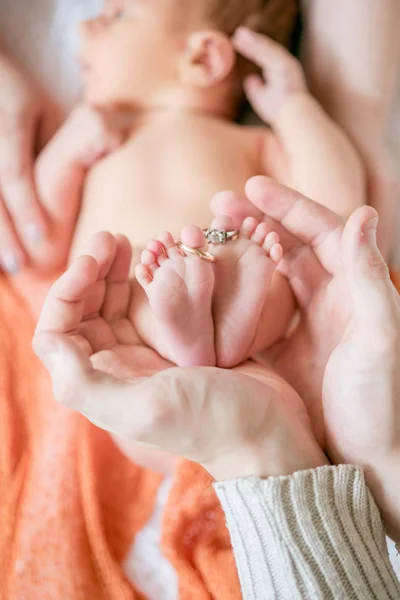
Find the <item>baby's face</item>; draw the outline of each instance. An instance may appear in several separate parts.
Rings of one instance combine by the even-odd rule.
[[[103,14],[96,19],[83,23],[81,27],[82,45],[80,57],[84,76],[85,94],[86,101],[99,106],[127,105],[132,106],[150,103],[157,104],[159,94],[165,94],[175,77],[180,54],[184,46],[185,38],[182,26],[178,28],[177,13],[180,4],[175,0],[108,0],[106,4]]]

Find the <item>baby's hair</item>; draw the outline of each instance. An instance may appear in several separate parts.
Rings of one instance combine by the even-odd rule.
[[[268,36],[286,47],[290,46],[298,14],[298,0],[206,0],[207,16],[212,24],[231,37],[238,27],[244,26]]]
[[[291,49],[299,13],[298,0],[207,0],[205,4],[207,13],[206,17],[210,24],[231,37],[238,27],[244,26],[269,37],[287,48]],[[252,62],[238,55],[236,68],[237,82],[239,86],[235,95],[239,101],[242,96],[242,82],[249,75],[260,71]],[[239,111],[244,107],[239,106]]]

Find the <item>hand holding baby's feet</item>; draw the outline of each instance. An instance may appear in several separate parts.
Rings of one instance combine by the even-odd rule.
[[[53,285],[44,304],[36,330],[35,341],[43,350],[43,335],[58,333],[68,335],[71,341],[79,346],[90,359],[93,367],[104,373],[110,374],[122,381],[134,379],[139,369],[142,376],[150,375],[171,366],[152,350],[141,345],[140,340],[130,318],[132,298],[132,282],[129,278],[132,250],[129,240],[122,236],[114,236],[104,231],[93,236],[88,245],[87,254],[76,259],[67,270]],[[57,342],[50,339],[50,346]]]
[[[209,250],[217,260],[214,264],[215,280],[213,303],[217,365],[224,368],[234,367],[265,347],[269,339],[269,334],[265,327],[267,322],[279,317],[266,313],[270,289],[275,270],[283,255],[283,250],[277,233],[271,232],[268,225],[250,217],[243,221],[237,240],[221,245],[211,245]],[[213,222],[214,227],[232,230],[233,221],[227,217],[219,217]],[[270,339],[271,343],[277,340]]]
[[[123,127],[117,114],[112,113],[93,108],[85,104],[81,104],[73,110],[69,117],[65,127],[69,128],[74,144],[76,155],[83,164],[88,167],[92,166],[94,163],[117,149],[123,142],[125,135]]]
[[[233,38],[233,43],[236,50],[261,68],[263,76],[252,75],[247,78],[244,85],[246,94],[254,110],[262,120],[272,125],[276,119],[280,110],[287,100],[295,94],[307,92],[307,88],[304,73],[300,62],[281,45],[267,37],[245,28],[239,28]]]
[[[237,240],[223,244],[209,246],[209,252],[217,259],[213,264],[196,256],[183,256],[170,234],[166,233],[149,243],[147,248],[142,254],[141,264],[136,267],[136,277],[148,296],[150,310],[131,316],[138,319],[136,325],[143,339],[162,355],[180,366],[218,366],[228,368],[238,365],[271,341],[268,322],[277,318],[265,311],[271,283],[276,267],[282,256],[282,248],[277,234],[270,231],[266,223],[260,223],[253,218],[248,218],[243,223]],[[182,232],[182,240],[187,247],[204,250],[206,244],[202,230],[192,226]],[[230,219],[226,217],[213,222],[217,228],[232,229]],[[142,330],[145,322],[147,331]]]
[[[142,320],[146,322],[146,340],[163,356],[180,366],[215,366],[214,329],[211,308],[214,283],[214,276],[212,265],[194,256],[183,256],[171,234],[166,232],[148,244],[147,249],[142,253],[141,262],[136,268],[136,278],[143,288],[148,298],[151,311],[144,314]],[[182,232],[182,241],[193,247],[200,247],[204,245],[203,231],[196,227],[190,227]]]

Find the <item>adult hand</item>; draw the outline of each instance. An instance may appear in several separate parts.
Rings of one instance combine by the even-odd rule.
[[[14,273],[29,261],[30,250],[39,243],[47,231],[47,223],[36,192],[33,171],[35,147],[39,123],[42,113],[42,107],[40,97],[33,84],[8,60],[0,54],[0,85],[1,89],[0,100],[0,267],[10,273]]]
[[[381,144],[373,142],[369,147],[369,153],[365,152],[361,154],[365,164],[368,189],[368,202],[379,212],[378,241],[378,245],[381,252],[385,259],[391,259],[397,248],[397,237],[396,233],[398,218],[398,207],[400,196],[400,178],[397,168],[388,150]]]
[[[400,303],[398,294],[390,280],[389,271],[376,245],[377,214],[371,207],[362,207],[352,215],[345,228],[339,217],[324,207],[266,178],[258,177],[249,181],[246,191],[248,197],[280,236],[285,255],[279,268],[287,277],[300,306],[300,322],[293,335],[266,352],[265,356],[297,390],[306,403],[318,435],[333,462],[346,462],[364,466],[369,484],[384,514],[390,532],[398,537],[400,530],[399,490],[400,444]],[[213,201],[213,212],[242,217],[243,201],[230,194],[220,194]]]
[[[133,287],[128,278],[132,249],[126,239],[102,233],[93,238],[88,255],[78,259],[54,285],[45,303],[33,342],[35,350],[50,372],[56,399],[69,407],[79,411],[95,424],[118,436],[198,462],[218,480],[253,475],[265,476],[290,474],[296,471],[319,466],[328,463],[313,435],[305,407],[294,390],[272,372],[261,375],[250,363],[235,371],[212,368],[174,368],[154,351],[140,345],[129,315]]]

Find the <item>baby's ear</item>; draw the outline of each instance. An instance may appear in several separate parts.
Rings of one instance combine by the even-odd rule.
[[[182,81],[187,84],[200,87],[211,87],[223,81],[229,76],[233,69],[236,61],[236,53],[230,40],[225,34],[216,30],[204,30],[192,34],[188,37],[186,47],[181,59],[180,68],[180,73]]]

